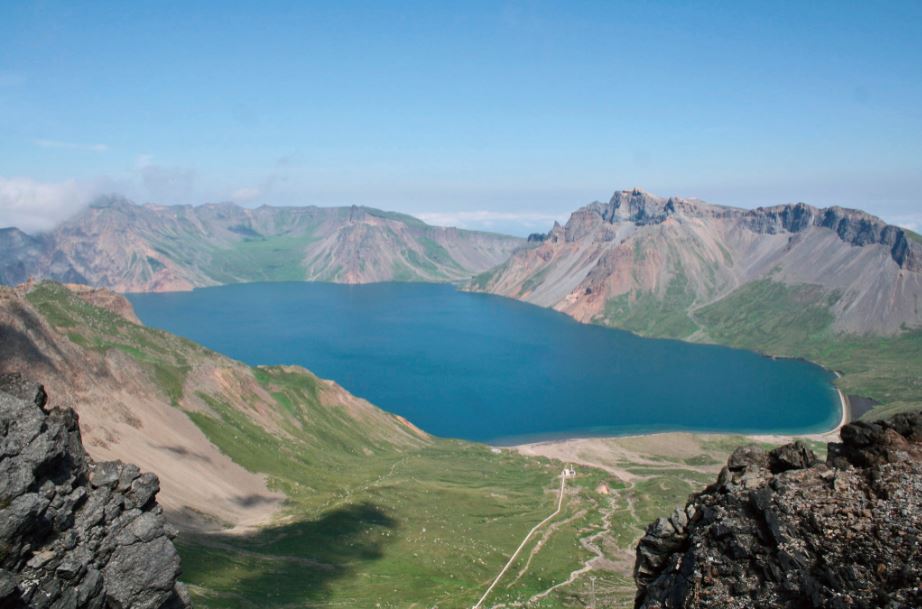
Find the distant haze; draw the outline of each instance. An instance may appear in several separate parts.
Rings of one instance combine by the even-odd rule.
[[[559,3],[386,3],[347,1],[327,5],[273,1],[240,7],[214,2],[76,6],[56,0],[0,4],[0,223],[32,231],[48,229],[101,193],[119,192],[138,202],[180,204],[231,201],[244,205],[367,205],[418,215],[432,222],[521,234],[549,229],[555,219],[592,200],[607,200],[613,190],[632,187],[746,207],[802,201],[818,206],[855,206],[905,226],[922,228],[922,35],[922,4],[913,1],[878,3]]]

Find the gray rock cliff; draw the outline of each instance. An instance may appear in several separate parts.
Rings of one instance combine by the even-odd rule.
[[[45,409],[47,399],[43,387],[16,375],[0,376],[0,609],[34,608],[39,609],[181,609],[189,607],[188,595],[177,579],[180,572],[180,558],[171,540],[176,534],[166,522],[155,498],[160,486],[156,476],[120,462],[93,463],[82,446],[76,413],[69,409]]]

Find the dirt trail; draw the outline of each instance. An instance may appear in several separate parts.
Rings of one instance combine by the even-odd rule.
[[[568,476],[565,471],[561,473],[561,480],[556,510],[530,530],[503,568],[482,596],[473,607],[473,609],[480,609],[483,603],[509,569],[522,550],[535,533],[554,518],[561,512],[563,501],[566,482]]]

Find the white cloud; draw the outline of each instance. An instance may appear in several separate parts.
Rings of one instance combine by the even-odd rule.
[[[10,178],[0,177],[0,227],[15,226],[27,232],[32,232],[48,230],[86,206],[92,199],[100,193],[100,184],[80,182],[73,180],[54,183],[42,182],[29,178]]]
[[[99,153],[108,151],[108,145],[99,143],[95,144],[82,144],[57,140],[43,139],[33,139],[34,145],[41,148],[70,150]]]
[[[414,215],[427,223],[439,226],[451,226],[468,229],[505,232],[517,234],[527,234],[531,232],[547,232],[552,226],[555,221],[563,223],[569,216],[569,212],[558,213],[536,212],[505,212],[482,210],[476,211],[434,212],[419,213]]]

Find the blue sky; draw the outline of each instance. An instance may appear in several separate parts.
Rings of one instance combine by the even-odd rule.
[[[9,2],[0,3],[0,224],[17,223],[29,229],[45,228],[100,192],[119,191],[140,202],[185,203],[232,200],[245,204],[365,204],[419,214],[431,220],[522,231],[541,229],[589,200],[607,199],[615,188],[641,187],[657,194],[695,196],[718,203],[751,206],[796,201],[862,207],[901,224],[922,225],[922,2],[404,2]]]

